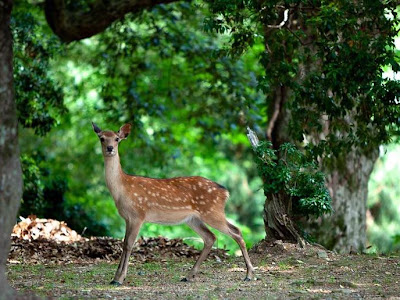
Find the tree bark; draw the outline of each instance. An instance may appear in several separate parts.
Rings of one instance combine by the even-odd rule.
[[[312,234],[318,238],[318,242],[328,248],[341,253],[359,252],[365,250],[366,238],[366,206],[368,190],[368,181],[379,153],[377,148],[368,153],[363,153],[358,149],[353,149],[340,159],[340,163],[335,163],[335,168],[326,171],[327,177],[327,185],[330,191],[332,198],[332,206],[334,211],[332,215],[323,217],[310,225],[310,230]]]
[[[16,220],[16,216],[22,195],[22,175],[19,157],[19,150],[17,130],[17,121],[16,106],[14,98],[13,81],[12,56],[12,39],[10,27],[10,20],[13,1],[9,0],[4,0],[0,2],[0,108],[0,208],[0,299],[11,299],[15,297],[15,292],[8,283],[5,275],[6,263],[10,247],[10,237],[13,226]]]
[[[133,0],[109,1],[99,0],[91,1],[88,7],[75,7],[71,5],[67,5],[64,0],[46,0],[45,5],[45,13],[47,21],[54,33],[59,36],[62,41],[66,42],[70,42],[90,37],[103,31],[115,21],[124,17],[127,13],[134,12],[139,12],[147,8],[150,8],[158,4],[174,2],[178,0]]]
[[[266,240],[282,240],[293,243],[297,243],[303,248],[305,244],[305,241],[299,233],[296,225],[293,221],[291,214],[291,204],[290,199],[284,195],[278,194],[268,194],[266,198],[263,217],[266,235]]]

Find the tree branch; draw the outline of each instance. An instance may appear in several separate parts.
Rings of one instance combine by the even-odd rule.
[[[64,0],[46,0],[45,5],[45,13],[47,21],[54,33],[59,36],[62,41],[66,42],[70,42],[90,37],[103,31],[115,21],[120,19],[130,12],[138,12],[162,3],[166,4],[178,0],[96,0],[90,3],[89,9],[75,9],[67,5]]]

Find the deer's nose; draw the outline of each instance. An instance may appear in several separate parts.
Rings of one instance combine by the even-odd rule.
[[[111,152],[113,150],[113,146],[107,146],[107,151]]]

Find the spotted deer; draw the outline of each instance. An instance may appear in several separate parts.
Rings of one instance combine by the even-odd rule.
[[[120,141],[126,139],[132,129],[130,124],[123,125],[117,132],[111,131],[102,131],[96,124],[92,123],[93,129],[100,139],[104,159],[106,184],[114,200],[119,213],[125,221],[126,229],[121,260],[114,278],[110,284],[115,285],[121,285],[126,277],[130,255],[141,225],[145,222],[164,224],[180,224],[185,223],[201,236],[204,242],[204,247],[196,262],[186,277],[181,281],[189,281],[195,278],[201,264],[207,257],[216,239],[214,234],[209,230],[206,224],[233,238],[239,245],[247,267],[247,274],[245,280],[252,280],[254,269],[250,261],[242,235],[239,229],[227,221],[224,210],[225,205],[230,193],[222,186],[208,179],[196,176],[192,177],[181,177],[162,179],[157,179],[140,176],[128,175],[122,170],[118,151]]]

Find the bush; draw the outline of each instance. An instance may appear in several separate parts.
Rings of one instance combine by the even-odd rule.
[[[325,184],[325,178],[323,173],[319,171],[316,163],[304,154],[292,144],[288,143],[282,144],[278,150],[274,150],[271,143],[263,141],[259,145],[255,150],[257,154],[256,161],[259,172],[264,181],[264,191],[265,195],[282,193],[288,196],[293,206],[292,212],[294,216],[317,217],[332,211],[331,198]]]

